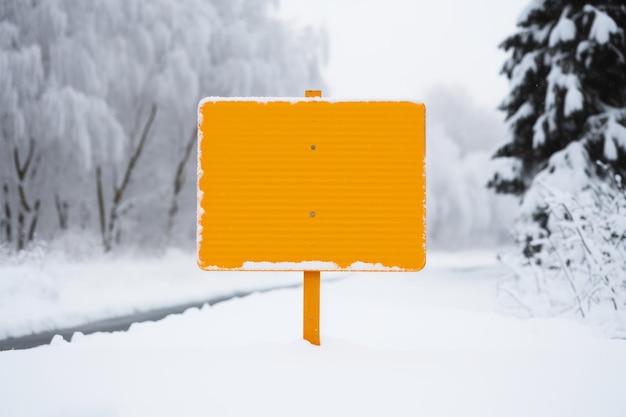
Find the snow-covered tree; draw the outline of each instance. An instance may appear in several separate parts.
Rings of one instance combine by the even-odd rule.
[[[543,181],[558,177],[563,181],[575,174],[572,169],[583,169],[583,181],[569,186],[582,190],[586,184],[585,179],[603,173],[596,170],[595,161],[601,161],[609,165],[618,174],[626,173],[626,98],[626,6],[622,0],[533,0],[518,19],[519,31],[505,40],[501,46],[511,53],[502,70],[510,81],[510,93],[501,106],[506,113],[509,129],[509,136],[494,154],[499,166],[488,185],[498,192],[525,196],[540,172],[549,170]],[[559,152],[561,160],[584,160],[587,164],[549,164],[550,158]],[[568,146],[576,141],[583,146]]]
[[[325,40],[314,30],[293,28],[275,17],[273,0],[97,0],[93,1],[59,0],[34,1],[4,0],[0,2],[0,244],[7,243],[19,250],[36,237],[50,239],[67,229],[85,229],[99,234],[106,251],[121,241],[141,242],[144,247],[164,242],[164,237],[182,233],[189,242],[194,242],[195,209],[194,152],[197,103],[202,97],[212,95],[301,95],[306,88],[322,88],[320,67],[325,58]]]
[[[603,321],[612,321],[611,317],[617,318],[620,323],[619,315],[626,309],[626,209],[626,194],[620,177],[608,174],[612,181],[595,184],[575,194],[545,185],[541,191],[546,218],[544,227],[532,222],[523,222],[518,225],[518,245],[524,252],[522,257],[519,253],[502,254],[502,259],[512,270],[511,278],[501,281],[500,288],[503,299],[511,301],[514,309],[532,315],[572,314],[583,318],[596,317]]]
[[[513,269],[512,279],[501,288],[530,314],[572,312],[584,317],[597,310],[620,312],[626,309],[624,275],[626,271],[624,215],[626,201],[622,179],[626,173],[626,4],[622,1],[533,0],[519,18],[520,31],[504,41],[503,47],[512,54],[502,69],[510,81],[510,94],[501,106],[508,116],[509,136],[495,153],[496,171],[488,184],[498,192],[522,196],[521,213],[516,226],[517,252],[502,256]]]
[[[496,196],[484,187],[491,173],[490,151],[496,143],[504,129],[502,122],[494,114],[482,108],[460,89],[437,87],[428,93],[424,102],[428,103],[427,122],[427,183],[428,241],[429,247],[448,249],[496,245],[508,240],[517,202],[511,197]]]

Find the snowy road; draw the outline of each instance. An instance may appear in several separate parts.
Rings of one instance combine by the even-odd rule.
[[[417,274],[355,274],[338,281],[322,283],[321,348],[301,341],[301,289],[285,289],[236,299],[153,322],[133,325],[128,332],[74,337],[71,344],[56,338],[51,346],[0,353],[0,403],[5,416],[87,416],[110,417],[142,415],[161,416],[210,414],[222,416],[261,415],[284,416],[384,415],[403,416],[624,416],[623,388],[626,371],[626,342],[608,339],[591,328],[561,319],[522,320],[495,313],[495,281],[504,271],[497,265],[450,267],[446,259]]]
[[[244,297],[256,292],[264,292],[277,289],[276,288],[257,291],[239,291],[226,295],[221,295],[197,302],[193,302],[145,311],[132,313],[132,314],[98,320],[67,328],[63,328],[36,333],[23,336],[0,339],[0,351],[20,349],[27,349],[39,346],[50,344],[55,336],[60,336],[65,340],[69,341],[75,333],[80,333],[84,335],[101,332],[109,332],[127,331],[132,324],[151,321],[159,321],[170,315],[180,314],[191,308],[200,308],[206,305],[214,305],[238,297]],[[293,284],[288,286],[278,287],[283,288],[299,287],[299,284]]]

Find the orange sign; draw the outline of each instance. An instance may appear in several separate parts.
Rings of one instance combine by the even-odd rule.
[[[371,270],[418,271],[425,265],[425,109],[423,104],[403,101],[337,102],[320,99],[270,99],[264,100],[207,98],[199,105],[198,244],[198,265],[206,270]]]

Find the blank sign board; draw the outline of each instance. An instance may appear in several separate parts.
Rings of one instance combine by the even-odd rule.
[[[198,265],[206,270],[372,270],[417,271],[425,265],[425,109],[423,104],[402,101],[336,102],[319,99],[208,99],[201,101],[199,109],[198,236]]]

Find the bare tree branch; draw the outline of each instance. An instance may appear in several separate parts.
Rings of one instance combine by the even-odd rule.
[[[31,224],[29,228],[28,237],[28,242],[32,242],[34,240],[36,227],[38,222],[39,217],[40,201],[39,199],[35,201],[34,207],[34,211],[33,215],[31,219]]]
[[[148,118],[144,126],[138,145],[132,152],[125,170],[121,184],[118,186],[114,185],[114,193],[109,215],[108,227],[105,234],[104,243],[105,252],[111,250],[116,223],[120,215],[119,208],[123,197],[128,186],[138,160],[142,154],[157,112],[157,105],[153,104]],[[101,225],[102,227],[102,218]]]
[[[197,135],[198,131],[196,127],[192,132],[191,136],[190,136],[186,145],[182,156],[178,163],[174,179],[174,185],[171,204],[168,213],[168,219],[166,227],[166,235],[168,239],[171,237],[175,218],[179,208],[178,203],[178,197],[184,184],[184,169],[189,160],[193,149],[197,142]]]
[[[9,189],[8,184],[5,183],[3,186],[4,199],[4,203],[5,225],[5,233],[7,241],[10,242],[12,241],[12,213],[9,198]]]
[[[106,236],[106,221],[104,201],[102,182],[101,173],[101,167],[98,165],[96,168],[96,178],[97,192],[99,215],[101,235],[102,237],[103,246],[106,251],[110,250],[110,246],[108,240]]]
[[[24,181],[26,174],[28,171],[34,155],[35,142],[32,137],[29,142],[29,147],[27,156],[25,161],[23,165],[20,163],[19,150],[17,146],[14,149],[13,155],[15,168],[20,182]]]
[[[65,201],[61,201],[61,200],[58,194],[55,194],[55,206],[57,211],[57,215],[59,223],[60,230],[66,230],[68,227],[68,203]]]

